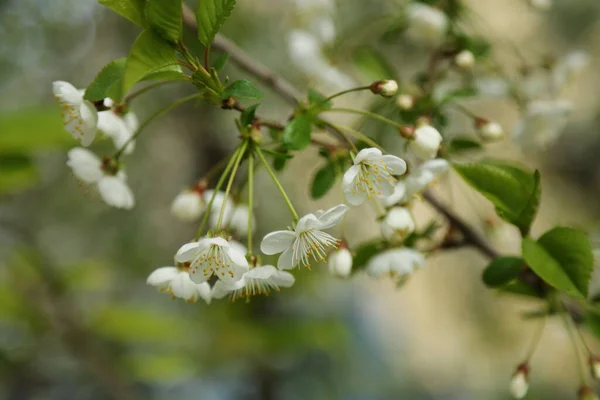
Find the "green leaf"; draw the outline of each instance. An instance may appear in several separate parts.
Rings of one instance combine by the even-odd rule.
[[[60,109],[56,106],[24,109],[7,114],[0,115],[0,149],[4,152],[29,152],[33,150],[37,150],[57,148],[64,148],[75,145],[71,135],[66,132],[60,116]]]
[[[168,41],[175,43],[180,40],[182,32],[182,0],[146,0],[145,14],[147,23],[155,32]]]
[[[301,150],[307,147],[310,143],[312,131],[312,117],[305,114],[299,114],[287,125],[284,131],[283,138],[284,143],[290,150]]]
[[[247,80],[237,80],[225,88],[221,95],[223,99],[234,97],[245,99],[262,99],[262,93],[255,87],[253,83]]]
[[[230,56],[229,53],[220,53],[216,58],[213,63],[213,66],[212,66],[215,70],[219,72],[220,71],[224,68],[228,61]]]
[[[336,180],[337,176],[335,165],[331,163],[327,163],[327,164],[318,170],[315,175],[312,182],[311,189],[311,195],[313,199],[318,199],[324,196],[333,186]]]
[[[459,137],[452,140],[449,144],[447,148],[447,153],[453,154],[465,152],[473,150],[479,150],[483,147],[478,141],[470,139],[464,138]]]
[[[364,46],[357,49],[353,55],[354,63],[356,67],[368,81],[376,81],[384,79],[396,79],[397,75],[395,69],[377,49],[369,46]]]
[[[128,19],[134,23],[142,27],[145,27],[144,8],[146,0],[99,0],[99,3],[111,9],[122,16]]]
[[[126,94],[132,86],[147,76],[156,72],[175,71],[181,72],[181,68],[177,63],[177,59],[175,49],[167,42],[153,32],[148,30],[141,33],[136,40],[127,59],[123,76],[123,89],[122,93]]]
[[[325,101],[327,99],[323,94],[311,88],[308,91],[308,98],[309,106],[314,113],[317,114],[323,111],[331,109],[333,106],[333,102],[329,100]]]
[[[219,30],[233,10],[236,4],[236,0],[200,0],[196,9],[196,17],[198,25],[198,37],[201,43],[208,47],[211,44]]]
[[[171,81],[180,80],[186,80],[186,76],[181,69],[173,69],[169,65],[166,69],[157,71],[149,74],[145,76],[141,81],[162,80],[167,80]]]
[[[520,281],[514,281],[498,289],[502,292],[525,296],[538,298],[542,298],[543,296],[530,286]]]
[[[242,126],[245,127],[251,124],[252,124],[253,120],[254,120],[257,108],[260,106],[260,102],[259,104],[255,104],[248,107],[241,113],[240,120]]]
[[[523,235],[527,234],[538,210],[541,189],[539,176],[537,172],[532,174],[518,167],[503,162],[490,160],[472,164],[454,164],[454,168],[464,179],[468,183],[496,206],[496,211],[500,217],[519,228]]]
[[[125,58],[121,58],[111,62],[104,67],[88,87],[85,92],[84,99],[94,102],[102,100],[108,97],[114,100],[120,100],[122,96],[122,78],[127,59]]]
[[[600,314],[596,312],[592,311],[587,311],[584,315],[584,319],[585,323],[590,331],[597,337],[595,338],[600,338]]]
[[[556,227],[545,233],[537,240],[538,244],[544,247],[547,252],[560,264],[565,272],[578,289],[583,295],[587,296],[589,283],[594,266],[594,259],[592,247],[585,232],[577,229],[566,227]]]
[[[12,193],[29,188],[37,183],[38,179],[38,175],[37,170],[30,157],[21,153],[0,153],[0,194]]]
[[[526,266],[525,262],[522,258],[506,256],[507,257],[500,257],[493,260],[486,268],[483,273],[483,280],[486,285],[490,287],[501,287],[511,282],[517,278],[520,271]]]
[[[578,297],[586,297],[593,267],[593,255],[591,246],[584,232],[571,228],[557,227],[547,232],[537,241],[530,238],[523,239],[522,246],[523,256],[530,268],[548,284],[570,295]]]

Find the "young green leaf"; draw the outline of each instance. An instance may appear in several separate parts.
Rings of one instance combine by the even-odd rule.
[[[262,93],[255,87],[253,83],[247,80],[237,80],[227,86],[220,96],[224,99],[231,97],[235,97],[243,99],[262,99]]]
[[[215,70],[219,72],[224,68],[228,61],[230,56],[229,53],[220,53],[215,59],[212,66]]]
[[[126,58],[121,58],[111,62],[105,66],[87,88],[84,95],[85,99],[93,102],[102,100],[108,97],[114,100],[119,100],[122,96],[122,77],[126,62]]]
[[[334,186],[337,176],[335,165],[332,163],[328,163],[318,170],[315,175],[312,182],[311,187],[311,195],[313,199],[318,199],[322,197]]]
[[[134,23],[142,27],[145,27],[145,23],[144,8],[146,0],[99,0],[99,3],[111,9],[120,15],[128,19]]]
[[[511,282],[516,279],[519,273],[526,265],[524,260],[518,257],[513,257],[508,256],[504,257],[500,257],[493,260],[486,268],[483,273],[483,280],[486,285],[490,287],[501,287]]]
[[[471,164],[454,164],[454,168],[463,178],[468,183],[494,204],[499,216],[519,228],[523,235],[527,234],[538,210],[541,188],[538,173],[532,174],[518,167],[503,162],[489,160]]]
[[[326,101],[326,97],[322,94],[314,89],[310,88],[308,91],[308,98],[309,106],[314,113],[317,114],[323,111],[331,109],[333,106],[333,102],[329,100]]]
[[[254,120],[257,108],[260,106],[260,103],[247,107],[241,114],[240,119],[241,125],[245,127],[251,124]]]
[[[305,114],[299,114],[287,125],[284,131],[283,138],[284,143],[290,150],[301,150],[307,147],[310,143],[312,131],[312,123],[313,121],[311,117]]]
[[[155,33],[149,30],[140,34],[133,45],[126,63],[123,78],[123,88],[122,93],[126,94],[131,87],[148,75],[158,72],[173,71],[181,72],[181,68],[177,63],[176,53],[174,47]]]
[[[466,138],[461,138],[459,137],[452,140],[447,147],[446,150],[449,154],[461,153],[473,150],[480,150],[483,146],[477,141],[472,139]]]
[[[557,227],[547,232],[536,241],[530,238],[525,238],[522,243],[523,256],[530,267],[546,282],[556,288],[576,297],[586,297],[593,267],[593,255],[591,246],[584,232],[571,228]]]
[[[211,44],[219,30],[233,10],[236,4],[236,0],[200,0],[196,9],[196,17],[198,25],[198,37],[201,43],[208,47]]]
[[[378,50],[372,47],[364,46],[356,50],[353,56],[355,66],[368,81],[375,81],[385,79],[396,79],[397,75],[396,70]]]
[[[168,41],[175,43],[180,40],[182,32],[182,0],[146,0],[145,14],[147,23],[155,32]]]

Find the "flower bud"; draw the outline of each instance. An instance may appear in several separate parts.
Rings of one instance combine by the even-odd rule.
[[[341,248],[333,252],[329,255],[328,262],[329,270],[331,275],[344,278],[349,276],[352,268],[353,261],[351,252],[345,247],[341,247]]]
[[[391,208],[381,224],[381,232],[383,237],[388,240],[399,241],[403,239],[415,230],[415,224],[411,213],[407,208],[400,207]]]
[[[185,190],[178,194],[173,201],[171,205],[171,212],[174,216],[183,221],[193,221],[199,218],[205,208],[205,204],[201,194],[197,191]]]
[[[457,54],[454,59],[454,62],[457,67],[464,70],[468,70],[472,69],[475,63],[475,56],[471,51],[467,50],[463,50]]]
[[[504,135],[504,131],[501,125],[496,122],[490,121],[483,119],[476,119],[475,123],[479,136],[485,141],[489,141],[489,142],[501,140]]]
[[[594,356],[590,356],[589,361],[589,362],[591,373],[594,379],[599,380],[600,380],[600,357]]]
[[[409,110],[413,108],[414,106],[414,97],[410,95],[406,94],[401,94],[396,98],[396,103],[401,110]]]
[[[584,386],[579,390],[578,395],[578,399],[581,400],[598,400],[599,398],[593,389],[587,386]]]
[[[430,125],[422,125],[415,130],[412,138],[409,143],[409,147],[416,156],[424,160],[429,160],[436,157],[442,141],[442,137],[438,130]]]
[[[518,366],[516,371],[511,380],[510,385],[510,391],[513,397],[517,399],[521,399],[525,397],[528,391],[529,387],[529,367],[527,363],[523,363]]]
[[[242,235],[246,235],[248,231],[248,223],[249,215],[250,211],[247,205],[243,204],[238,204],[234,209],[232,213],[228,223],[228,227],[234,231]],[[255,225],[254,217],[252,217],[252,232],[254,232],[256,224]]]
[[[423,3],[417,2],[413,2],[408,6],[406,11],[407,17],[407,22],[408,26],[405,34],[412,40],[419,43],[435,46],[442,42],[447,32],[449,23],[448,18],[444,12],[439,9],[435,8]]]
[[[398,89],[398,85],[396,81],[392,80],[381,80],[371,83],[370,90],[375,94],[379,94],[384,97],[392,97],[397,93]]]

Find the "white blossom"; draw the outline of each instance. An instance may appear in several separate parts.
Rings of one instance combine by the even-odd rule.
[[[398,181],[394,188],[394,190],[392,194],[388,196],[383,196],[379,199],[384,207],[390,207],[407,200],[406,195],[407,191],[406,185],[404,180],[400,180],[402,181]]]
[[[566,100],[536,100],[528,103],[524,115],[516,127],[513,134],[513,138],[524,150],[537,150],[545,148],[557,140],[565,128],[568,122],[568,118],[572,109],[572,103]]]
[[[368,148],[360,151],[354,158],[354,165],[349,168],[344,175],[342,185],[346,201],[352,205],[360,205],[368,198],[375,196],[387,196],[392,195],[396,181],[393,175],[403,175],[406,171],[406,162],[400,158],[392,155],[383,155],[379,149],[375,148]]]
[[[273,291],[278,291],[282,288],[289,288],[295,283],[295,279],[293,275],[287,272],[279,270],[273,266],[269,265],[253,267],[243,274],[240,280],[232,283],[223,281],[216,282],[213,291],[213,297],[217,298],[221,298],[228,295],[234,300],[243,297],[249,297],[257,295],[267,295]]]
[[[430,125],[425,124],[416,128],[413,137],[409,139],[408,145],[410,150],[418,157],[424,160],[429,160],[436,157],[443,139],[439,131]]]
[[[180,248],[175,256],[176,263],[190,263],[190,278],[196,283],[200,283],[205,282],[214,275],[219,279],[232,283],[241,279],[242,274],[248,270],[248,263],[243,252],[236,246],[221,237],[203,238],[196,242],[187,243]]]
[[[467,50],[462,50],[455,56],[454,61],[457,67],[464,70],[468,70],[472,69],[475,64],[475,56],[471,51]]]
[[[383,237],[388,240],[399,241],[403,239],[415,230],[415,223],[410,210],[404,207],[395,207],[390,209],[381,223],[381,232]]]
[[[478,127],[478,133],[481,138],[485,141],[489,141],[489,142],[501,140],[504,136],[504,131],[502,127],[499,123],[492,121],[487,121],[483,123]]]
[[[83,91],[77,90],[72,84],[62,81],[55,81],[53,84],[53,93],[62,108],[62,117],[65,128],[75,139],[80,141],[83,146],[89,146],[93,141],[96,135],[98,119],[98,114],[95,107],[90,101],[84,100],[84,95]]]
[[[212,227],[216,227],[218,223],[219,215],[220,217],[221,208],[224,207],[223,218],[222,225],[226,227],[235,209],[235,204],[229,197],[225,198],[225,193],[219,190],[215,195],[211,208],[208,212],[210,213],[209,222]],[[211,189],[204,191],[204,200],[208,207],[208,205],[215,191]]]
[[[242,235],[247,235],[248,231],[248,225],[250,210],[246,204],[240,204],[236,205],[228,221],[227,227]],[[254,216],[252,216],[252,234],[255,230],[256,225],[255,221]]]
[[[521,399],[525,397],[527,393],[529,388],[528,369],[527,365],[520,365],[517,369],[516,373],[513,376],[510,383],[510,392],[513,397],[517,399]]]
[[[120,150],[122,148],[126,145],[124,152],[129,155],[134,149],[135,145],[135,141],[131,140],[139,126],[139,122],[137,117],[133,112],[129,112],[123,116],[119,116],[114,110],[110,109],[98,113],[98,129],[111,138],[116,149]]]
[[[168,266],[159,268],[152,272],[147,279],[147,284],[154,286],[174,297],[181,298],[188,302],[196,302],[199,296],[209,305],[212,298],[210,285],[206,282],[198,284],[193,282],[190,278],[188,271],[183,267],[178,267]]]
[[[75,176],[83,182],[89,184],[95,184],[100,195],[105,202],[110,205],[117,208],[129,209],[133,208],[135,201],[132,193],[126,182],[126,175],[123,170],[115,171],[110,171],[111,168],[104,163],[92,152],[83,148],[73,148],[68,153],[68,159],[67,164],[72,170]]]
[[[583,51],[575,51],[568,54],[556,64],[552,72],[552,79],[555,90],[559,90],[564,86],[571,81],[587,67],[590,61],[590,55]]]
[[[396,248],[387,250],[369,260],[366,269],[368,274],[373,277],[378,278],[388,274],[398,282],[403,281],[406,277],[425,265],[425,257],[418,251],[408,248]]]
[[[448,17],[441,10],[422,3],[413,2],[407,8],[406,13],[408,26],[406,32],[408,38],[418,43],[433,46],[440,44],[445,37],[449,26]]]
[[[352,270],[353,260],[351,252],[347,248],[343,247],[339,249],[334,251],[329,255],[328,262],[329,270],[331,275],[344,278],[349,276]]]
[[[404,181],[406,186],[406,196],[409,200],[413,196],[425,190],[426,188],[435,183],[439,176],[445,173],[449,170],[450,166],[449,162],[444,159],[433,159],[425,162],[410,172]]]
[[[184,190],[176,196],[171,205],[171,212],[174,216],[183,221],[192,221],[196,220],[201,216],[205,209],[206,205],[202,194],[195,190]]]
[[[396,103],[401,110],[409,110],[413,108],[414,106],[414,97],[408,94],[401,94],[396,98]]]
[[[322,230],[331,228],[340,222],[349,208],[343,204],[334,207],[326,211],[318,211],[314,214],[308,214],[299,220],[294,230],[290,230],[278,231],[267,234],[263,239],[261,245],[261,250],[264,254],[271,255],[281,253],[278,262],[277,267],[281,269],[291,269],[300,264],[308,267],[311,263],[311,259],[317,262],[325,262],[327,249],[337,246],[340,241]]]

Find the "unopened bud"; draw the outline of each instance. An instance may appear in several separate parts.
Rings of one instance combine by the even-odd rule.
[[[397,98],[396,103],[400,109],[405,110],[409,110],[413,108],[414,106],[414,97],[410,95],[406,94],[400,94]]]
[[[475,56],[471,51],[467,50],[463,50],[457,54],[454,59],[454,62],[457,67],[464,70],[468,70],[472,69],[475,63]]]
[[[504,136],[504,131],[501,125],[496,122],[487,120],[482,118],[478,118],[475,120],[475,124],[478,133],[481,138],[485,141],[496,141],[501,140]]]
[[[223,109],[227,109],[227,110],[235,108],[236,102],[235,98],[231,97],[230,97],[228,98],[227,98],[222,101],[222,105],[221,108]]]
[[[591,374],[595,380],[600,380],[600,357],[596,356],[590,356],[589,361],[590,368]]]
[[[378,94],[384,97],[392,97],[397,93],[398,89],[398,85],[396,81],[392,80],[381,80],[371,83],[370,89],[374,94]]]
[[[578,395],[578,399],[581,400],[598,400],[599,398],[593,389],[587,386],[584,386],[579,390]]]
[[[443,139],[439,131],[430,125],[420,125],[414,132],[413,138],[408,145],[412,152],[418,157],[424,160],[430,160],[436,158],[440,148],[442,140]]]
[[[174,216],[183,221],[193,221],[199,218],[205,209],[205,203],[201,192],[194,190],[185,190],[178,194],[173,201],[171,205],[171,212]]]
[[[510,383],[510,391],[513,397],[517,399],[521,399],[525,397],[528,391],[529,387],[529,367],[527,363],[523,363],[518,366],[516,371],[513,376]]]
[[[329,270],[332,275],[335,276],[344,278],[349,276],[352,270],[353,260],[351,252],[343,244],[340,248],[329,255],[328,262]]]
[[[395,207],[390,209],[381,224],[381,230],[382,236],[388,240],[402,240],[415,230],[415,222],[409,209],[402,207]]]
[[[259,144],[262,142],[262,134],[261,129],[255,126],[252,126],[249,131],[249,135],[253,142]]]
[[[415,131],[415,128],[412,126],[407,125],[403,126],[399,129],[400,135],[406,139],[410,140],[413,139]]]

